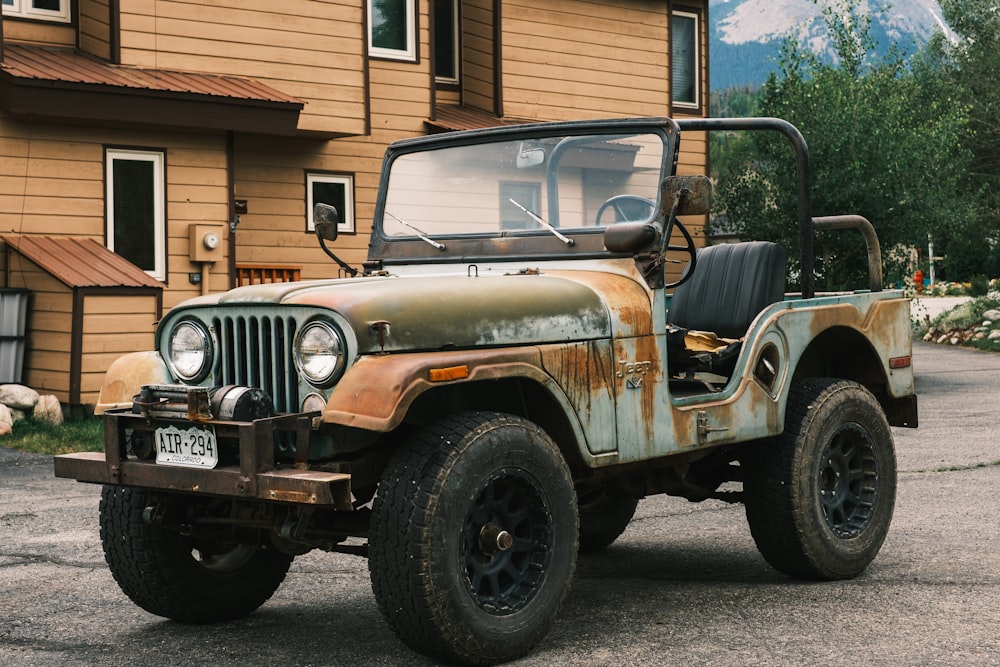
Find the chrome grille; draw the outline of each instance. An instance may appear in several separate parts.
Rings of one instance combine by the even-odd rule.
[[[231,384],[261,388],[273,398],[276,412],[293,412],[299,409],[298,378],[292,356],[292,347],[298,325],[295,318],[275,315],[229,315],[213,317],[211,323],[217,338],[220,356],[216,379],[218,386]]]

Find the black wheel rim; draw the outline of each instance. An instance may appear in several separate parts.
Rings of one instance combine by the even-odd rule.
[[[511,614],[525,607],[539,590],[547,573],[551,555],[553,539],[552,519],[545,496],[532,476],[520,469],[504,469],[494,473],[482,485],[476,494],[463,526],[462,546],[468,589],[479,608],[495,615]]]
[[[838,537],[846,539],[857,537],[868,525],[875,511],[878,494],[879,478],[878,461],[874,444],[868,432],[859,424],[849,423],[841,426],[829,441],[822,455],[818,481],[821,505],[827,524]]]

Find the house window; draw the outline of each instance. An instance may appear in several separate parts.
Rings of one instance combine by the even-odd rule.
[[[434,31],[435,77],[437,83],[446,84],[457,84],[459,80],[459,39],[458,0],[434,0]]]
[[[517,203],[534,213],[540,215],[539,204],[541,196],[541,187],[539,183],[529,182],[500,182],[500,203],[501,229],[506,230],[537,229],[539,225],[531,216],[523,211]]]
[[[337,209],[339,218],[338,233],[355,233],[354,200],[354,176],[347,174],[315,173],[306,173],[307,204],[307,232],[315,232],[315,225],[313,215],[313,208],[316,203],[329,204]]]
[[[70,22],[69,10],[70,0],[2,0],[3,14],[7,16],[63,22]]]
[[[674,11],[671,16],[671,101],[674,106],[695,109],[700,108],[700,65],[701,61],[700,34],[700,15],[692,12]]]
[[[107,213],[106,246],[159,280],[166,280],[164,169],[164,152],[117,149],[107,149],[106,154],[106,203]]]
[[[416,0],[368,0],[369,55],[394,59],[416,61],[416,19],[415,8]]]

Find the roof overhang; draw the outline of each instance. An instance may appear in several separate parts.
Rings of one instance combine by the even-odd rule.
[[[113,65],[73,50],[6,43],[0,71],[0,108],[12,114],[51,118],[232,131],[290,136],[296,134],[299,116],[304,105],[302,101],[248,78]]]

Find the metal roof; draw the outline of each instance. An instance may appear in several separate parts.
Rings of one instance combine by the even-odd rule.
[[[92,238],[66,237],[54,237],[34,235],[0,235],[0,239],[10,248],[36,264],[69,287],[149,287],[162,289],[164,285],[127,260],[108,249]]]
[[[514,125],[534,122],[529,120],[502,118],[471,107],[451,105],[438,105],[435,109],[435,119],[424,121],[432,130],[443,131],[452,131],[478,129],[508,125]]]
[[[185,72],[112,64],[72,49],[11,43],[5,43],[3,47],[3,60],[0,64],[0,72],[19,79],[62,83],[107,86],[117,88],[160,91],[170,93],[184,93],[242,100],[302,105],[302,101],[249,78],[214,74]]]

